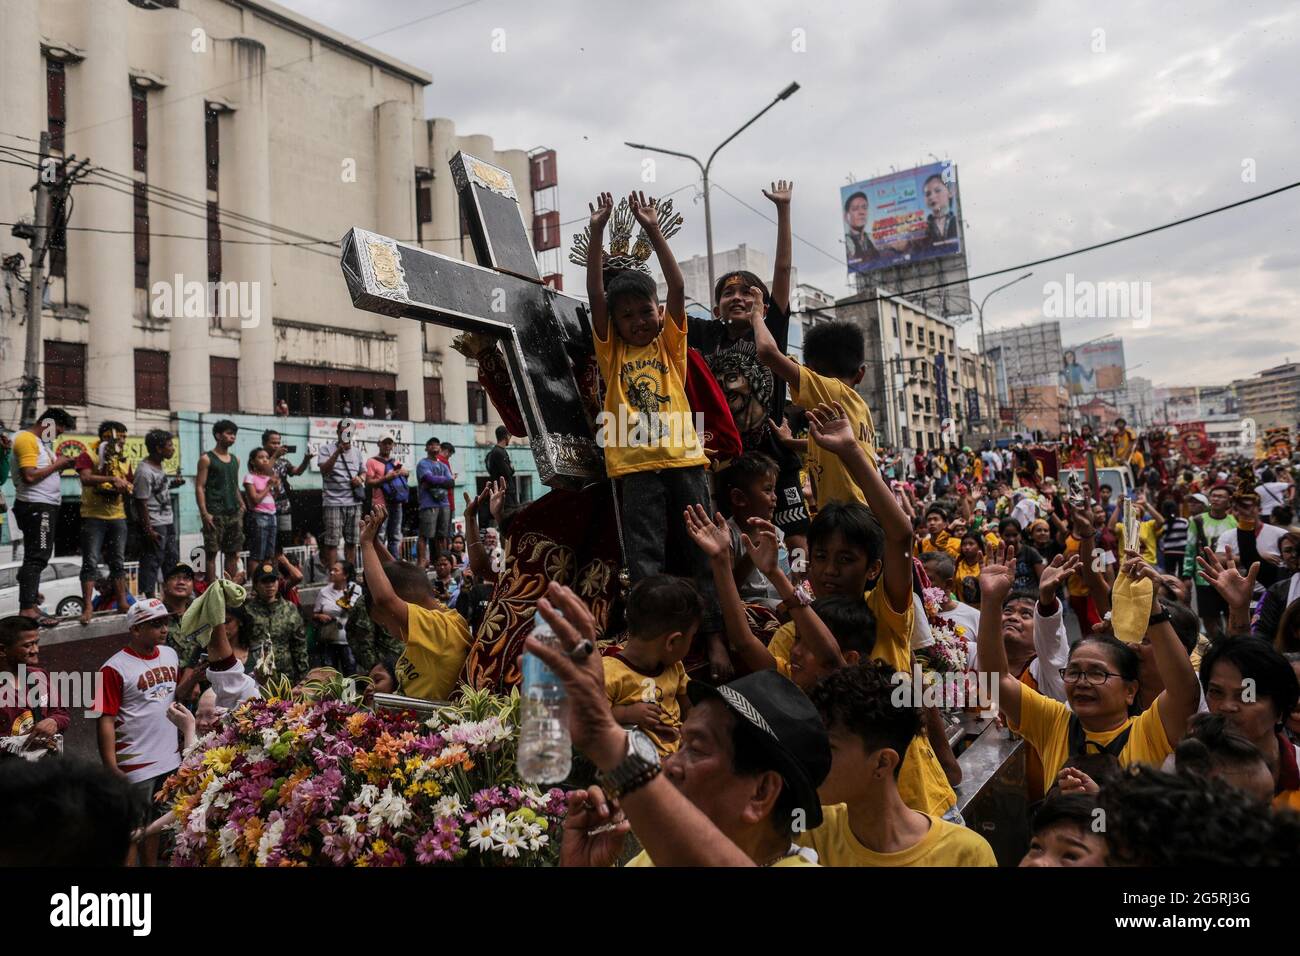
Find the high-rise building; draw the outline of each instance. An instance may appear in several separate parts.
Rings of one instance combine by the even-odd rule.
[[[1293,429],[1293,436],[1300,427],[1300,363],[1286,363],[1260,372],[1253,377],[1234,381],[1232,387],[1237,397],[1239,414],[1243,417],[1253,418],[1260,436],[1267,428],[1286,427]]]
[[[765,285],[770,285],[774,267],[769,254],[742,242],[738,247],[714,252],[714,268],[715,280],[731,271],[748,271],[759,277]],[[695,300],[711,310],[713,303],[712,290],[709,285],[708,256],[698,255],[677,261],[683,274],[685,295],[688,302]],[[655,267],[659,299],[663,300],[666,294],[666,285]],[[791,282],[792,300],[798,284],[797,269],[792,269]],[[658,265],[652,261],[652,268]]]

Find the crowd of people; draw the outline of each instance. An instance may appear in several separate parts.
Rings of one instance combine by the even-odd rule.
[[[588,758],[595,776],[571,782],[560,855],[563,865],[994,866],[998,858],[960,812],[961,764],[950,731],[960,715],[988,714],[1025,741],[1031,838],[1021,865],[1295,863],[1300,843],[1300,531],[1293,527],[1295,486],[1291,461],[1223,458],[1193,464],[1148,447],[1125,426],[1056,443],[919,451],[910,457],[878,445],[872,414],[856,389],[866,366],[862,331],[849,322],[822,322],[806,333],[801,363],[788,357],[791,183],[764,191],[778,215],[777,268],[770,285],[748,271],[725,273],[714,287],[714,322],[686,322],[682,275],[667,244],[674,224],[653,201],[634,193],[618,216],[610,193],[592,202],[585,261],[593,340],[608,420],[633,426],[606,439],[603,454],[615,497],[626,581],[615,612],[598,616],[569,566],[557,562],[546,590],[529,596],[524,620],[540,614],[558,638],[526,645],[566,686],[572,744]],[[324,485],[320,550],[329,581],[305,616],[295,605],[302,572],[275,546],[289,526],[279,505],[296,473],[275,433],[269,431],[241,477],[232,422],[218,422],[195,481],[209,559],[203,576],[161,552],[161,596],[142,595],[127,609],[128,645],[103,666],[107,693],[98,735],[103,763],[148,797],[177,765],[189,713],[208,723],[279,675],[301,684],[320,666],[367,677],[372,691],[443,701],[455,693],[531,511],[513,500],[505,429],[498,432],[492,483],[464,501],[462,540],[452,534],[450,446],[432,439],[413,473],[393,461],[391,436],[365,461],[346,420],[316,454]],[[78,461],[89,495],[111,486],[148,503],[140,522],[163,552],[171,513],[153,500],[171,481],[156,470],[170,447],[155,436],[133,482]],[[216,557],[240,551],[245,509],[256,513],[247,602],[216,619],[204,599],[245,575]],[[0,666],[37,665],[36,620],[32,615],[0,621]],[[15,449],[26,488],[56,475],[61,465],[34,439]],[[415,562],[398,552],[409,478],[416,479],[421,549]],[[54,713],[26,717],[42,740],[60,731]],[[722,416],[739,444],[727,458],[714,447]],[[656,253],[668,289],[662,304],[644,261]],[[206,614],[214,619],[206,647],[185,622]],[[1090,479],[1098,468],[1122,468],[1122,488]],[[923,691],[934,680],[958,693],[933,703]],[[24,527],[48,520],[29,497]]]

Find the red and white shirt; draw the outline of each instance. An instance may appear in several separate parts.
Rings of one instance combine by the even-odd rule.
[[[101,669],[103,688],[99,709],[105,715],[114,717],[116,764],[133,784],[175,771],[181,760],[177,727],[167,719],[168,706],[174,700],[178,675],[178,658],[175,650],[165,645],[155,648],[151,656],[143,657],[129,647],[124,648],[108,660]]]

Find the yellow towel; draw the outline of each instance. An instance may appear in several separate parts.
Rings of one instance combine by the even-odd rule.
[[[1144,577],[1136,579],[1120,573],[1112,590],[1111,599],[1111,618],[1114,634],[1121,641],[1132,644],[1140,643],[1147,631],[1154,598],[1154,587],[1150,579]]]

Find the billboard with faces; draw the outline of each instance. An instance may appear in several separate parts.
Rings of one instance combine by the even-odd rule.
[[[946,160],[855,183],[841,188],[841,207],[844,218],[846,261],[850,273],[866,273],[961,254],[963,245],[956,165]]]

